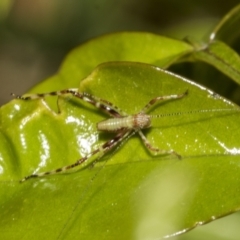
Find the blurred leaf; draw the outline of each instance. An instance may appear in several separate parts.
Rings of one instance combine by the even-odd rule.
[[[214,112],[176,115],[154,119],[152,128],[144,132],[151,143],[163,149],[173,149],[183,156],[181,161],[172,156],[153,156],[144,146],[138,136],[132,137],[96,163],[92,169],[91,163],[94,159],[81,166],[79,171],[30,180],[20,185],[17,180],[35,171],[40,172],[54,169],[72,163],[102,143],[112,138],[112,134],[96,132],[95,123],[107,118],[105,114],[82,101],[69,96],[59,98],[58,105],[61,112],[58,114],[49,109],[43,100],[28,101],[14,100],[1,108],[1,136],[0,140],[1,178],[0,186],[1,202],[1,217],[0,230],[2,239],[58,239],[155,239],[167,235],[176,234],[235,211],[240,207],[239,193],[240,189],[239,125],[239,115],[238,108],[228,101],[198,85],[153,66],[139,63],[107,63],[98,67],[85,79],[81,82],[79,90],[88,92],[109,101],[130,113],[137,113],[151,99],[157,96],[182,93],[189,89],[189,95],[179,100],[163,102],[152,108],[148,113],[157,114],[184,112],[206,109],[233,109]]]
[[[205,44],[193,41],[188,39],[189,43],[190,42],[194,45],[196,50],[193,53],[193,57],[198,60],[200,60],[209,64],[210,64],[229,77],[239,84],[240,84],[240,58],[238,54],[232,49],[228,46],[222,42],[218,41],[214,41],[209,43],[210,44]],[[213,79],[213,81],[217,81],[217,79]]]
[[[238,5],[229,11],[221,20],[214,29],[210,35],[209,38],[210,41],[221,40],[231,45],[240,37],[239,33],[240,17],[240,4],[238,4]]]
[[[59,89],[78,87],[81,80],[89,75],[96,66],[104,62],[117,61],[128,61],[149,63],[160,67],[165,68],[186,54],[193,50],[192,46],[183,41],[173,39],[150,33],[142,32],[122,32],[118,33],[106,35],[89,41],[70,52],[63,63],[59,71],[59,73],[46,81],[42,82],[31,90],[31,92],[53,91]]]
[[[1,1],[0,4],[0,21],[3,21],[8,15],[11,10],[11,9],[13,2],[12,0],[3,0],[5,1]]]

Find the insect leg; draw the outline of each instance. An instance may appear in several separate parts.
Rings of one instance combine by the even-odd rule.
[[[188,90],[186,91],[182,94],[177,94],[165,96],[161,96],[151,99],[145,106],[141,111],[143,113],[144,113],[153,105],[158,101],[162,100],[166,100],[177,99],[181,98],[187,95],[188,91]]]
[[[179,154],[172,150],[166,150],[160,149],[151,145],[151,144],[145,136],[141,130],[138,131],[138,132],[145,146],[156,155],[165,154],[172,154],[176,156],[180,159],[181,157]]]
[[[75,92],[78,92],[78,89],[76,88],[72,89],[68,89],[64,90],[56,91],[45,93],[30,94],[26,96],[14,95],[16,94],[12,93],[10,94],[16,98],[16,99],[27,100],[32,100],[39,99],[49,96],[59,96],[67,94],[72,94],[73,96]]]
[[[110,150],[114,147],[131,133],[131,131],[128,131],[124,130],[120,132],[115,136],[115,137],[108,141],[103,144],[95,150],[90,153],[84,157],[78,160],[74,163],[57,169],[51,171],[33,174],[30,175],[23,178],[20,182],[21,183],[31,178],[41,177],[43,176],[56,174],[62,172],[64,172],[68,170],[76,167],[87,161],[88,159],[98,153],[100,154],[100,157]]]
[[[88,101],[97,108],[98,108],[105,112],[109,115],[113,117],[117,117],[127,116],[128,114],[126,113],[118,107],[116,106],[112,103],[108,101],[92,95],[88,93],[84,92],[83,95],[86,99],[86,101]]]
[[[97,108],[100,109],[109,115],[113,117],[120,117],[128,114],[126,114],[126,113],[108,101],[94,96],[90,94],[83,92],[85,93],[80,93],[77,88],[72,88],[74,89],[67,89],[63,90],[37,94],[29,94],[28,96],[24,96],[16,95],[13,93],[10,94],[13,96],[17,99],[26,100],[31,100],[40,99],[49,96],[60,96],[68,94],[70,94],[87,102],[91,104]]]

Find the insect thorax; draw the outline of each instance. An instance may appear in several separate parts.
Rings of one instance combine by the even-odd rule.
[[[122,129],[142,129],[150,127],[151,123],[151,121],[150,116],[144,113],[138,113],[140,114],[131,115],[118,118],[111,118],[97,123],[97,129],[100,131],[107,131],[114,132],[118,131]]]

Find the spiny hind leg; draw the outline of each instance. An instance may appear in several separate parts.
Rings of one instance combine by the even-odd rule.
[[[106,100],[97,97],[85,92],[82,93],[77,90],[79,89],[74,88],[72,89],[67,89],[63,90],[44,93],[30,94],[26,96],[14,95],[16,94],[12,93],[10,94],[16,98],[17,99],[26,100],[32,100],[39,99],[50,96],[60,96],[68,94],[74,95],[73,96],[81,99],[84,101],[89,103],[99,109],[103,111],[109,115],[113,117],[119,117],[127,115],[124,111],[115,106],[110,102]]]
[[[78,160],[74,163],[57,169],[45,172],[40,173],[32,174],[23,178],[20,182],[21,183],[31,178],[44,177],[42,176],[52,175],[65,172],[80,165],[85,162],[90,158],[96,154],[100,154],[99,158],[103,156],[106,152],[110,150],[114,147],[119,143],[123,141],[123,139],[127,137],[131,132],[123,130],[124,131],[119,132],[115,137],[110,140],[106,142],[90,153],[84,157]]]
[[[84,97],[85,97],[92,101],[92,105],[93,105],[98,108],[105,112],[109,115],[113,117],[118,117],[127,116],[128,114],[112,103],[106,100],[92,95],[88,93],[84,92]]]
[[[166,150],[160,149],[156,147],[152,146],[152,145],[145,136],[141,130],[138,131],[138,132],[144,144],[150,151],[154,153],[154,155],[163,155],[167,154],[167,155],[171,154],[176,156],[177,158],[181,159],[181,157],[178,153],[173,150]]]
[[[55,91],[44,93],[29,94],[26,96],[17,95],[13,93],[10,94],[17,99],[26,100],[32,100],[39,99],[49,96],[60,96],[68,94],[70,94],[75,95],[73,94],[78,93],[78,89],[76,88],[72,88],[74,89],[68,89],[57,91]]]
[[[23,100],[25,101],[29,101],[39,99],[43,99],[44,97],[53,96],[60,96],[70,94],[74,96],[76,96],[77,93],[81,99],[83,99],[83,95],[79,93],[78,93],[78,89],[74,88],[72,89],[68,89],[56,91],[49,92],[45,93],[27,94],[26,96],[16,95],[13,93],[10,94],[15,97],[17,99]],[[60,109],[59,106],[58,107],[60,113]],[[57,105],[58,105],[58,101],[57,100]]]

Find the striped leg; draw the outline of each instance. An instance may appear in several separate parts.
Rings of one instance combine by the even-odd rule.
[[[31,178],[41,177],[43,176],[56,174],[62,172],[64,172],[68,170],[76,167],[87,161],[88,159],[98,153],[100,154],[100,157],[117,145],[117,144],[121,142],[130,134],[131,134],[131,131],[122,130],[122,131],[117,134],[116,135],[115,137],[108,141],[103,144],[95,150],[90,153],[84,157],[78,160],[74,163],[70,165],[65,166],[51,171],[33,174],[30,175],[23,178],[20,182],[21,183]]]
[[[40,99],[49,96],[60,96],[68,94],[70,94],[87,102],[91,104],[97,108],[100,109],[109,115],[113,117],[120,117],[128,115],[123,111],[108,101],[91,95],[92,94],[78,92],[78,89],[74,88],[75,89],[68,89],[46,93],[35,94],[31,94],[27,96],[22,96],[16,95],[12,93],[10,94],[13,96],[17,99],[26,100],[31,100]]]
[[[172,154],[176,156],[180,159],[181,159],[181,156],[179,154],[172,150],[163,150],[153,146],[151,144],[142,132],[140,129],[138,132],[145,146],[156,155],[158,155],[163,154],[161,155],[168,154]]]
[[[99,98],[88,93],[84,92],[84,96],[90,99],[95,102],[95,106],[100,109],[104,111],[105,112],[107,112],[110,116],[115,117],[120,117],[129,115],[118,107],[114,105],[110,102],[106,100]]]
[[[78,93],[78,89],[74,88],[72,89],[68,89],[64,90],[56,91],[45,93],[30,94],[26,96],[14,95],[16,94],[12,93],[10,94],[17,99],[26,100],[32,100],[39,99],[49,96],[59,96],[67,94],[70,94],[75,95],[73,94]],[[82,97],[84,96],[81,93]]]
[[[162,100],[166,100],[177,99],[181,98],[187,95],[188,94],[188,90],[182,94],[174,95],[165,96],[161,96],[151,99],[147,105],[145,105],[145,106],[141,111],[141,113],[145,113],[148,109],[158,101]]]

